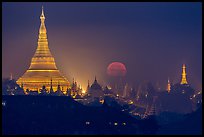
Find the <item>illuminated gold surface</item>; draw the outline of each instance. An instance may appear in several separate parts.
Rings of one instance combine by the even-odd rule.
[[[171,87],[170,82],[168,78],[167,90],[169,94],[169,91],[170,93]]]
[[[17,80],[17,84],[22,85],[23,83],[23,87],[25,91],[27,89],[35,91],[36,90],[40,90],[44,84],[46,87],[46,89],[50,90],[51,82],[51,78],[52,80],[52,86],[54,91],[58,90],[57,89],[58,84],[60,84],[62,90],[62,87],[65,91],[69,85],[69,83],[67,79],[63,76],[61,74],[57,68],[55,62],[55,61],[49,49],[48,44],[47,36],[47,32],[44,21],[45,21],[45,15],[44,17],[43,7],[42,9],[42,13],[40,17],[41,21],[41,23],[39,31],[38,45],[35,53],[31,61],[31,63],[29,69],[24,73],[22,77],[21,77]]]
[[[182,79],[180,84],[188,84],[187,81],[186,77],[187,73],[186,75],[186,69],[185,64],[183,64],[182,69]]]

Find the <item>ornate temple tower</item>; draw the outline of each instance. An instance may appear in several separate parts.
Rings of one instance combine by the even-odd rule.
[[[61,74],[57,68],[55,62],[55,61],[49,49],[48,44],[47,33],[45,25],[45,18],[43,8],[42,6],[42,12],[40,17],[41,23],[40,27],[39,32],[38,44],[37,49],[31,61],[31,63],[29,69],[24,73],[22,77],[21,77],[17,80],[17,84],[19,84],[19,85],[23,83],[24,87],[23,86],[24,90],[28,89],[34,91],[38,90],[42,88],[42,86],[46,86],[47,90],[48,89],[49,91],[51,86],[55,92],[56,91],[58,86],[58,82],[62,88],[63,86],[65,90],[68,85],[69,87],[69,83],[67,79],[63,76]],[[50,79],[52,79],[52,87],[50,84]]]
[[[181,84],[188,84],[186,78],[186,69],[185,64],[183,64],[182,69],[182,79],[180,83]]]

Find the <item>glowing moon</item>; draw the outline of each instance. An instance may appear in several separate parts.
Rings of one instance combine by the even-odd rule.
[[[126,68],[124,64],[119,62],[112,62],[112,63],[108,65],[107,70],[107,74],[110,76],[125,76],[127,72]]]

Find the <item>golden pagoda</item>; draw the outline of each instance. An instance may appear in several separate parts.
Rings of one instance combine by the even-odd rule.
[[[44,85],[49,92],[51,85],[54,91],[56,91],[59,84],[62,89],[66,89],[69,84],[68,80],[60,73],[56,66],[55,61],[50,51],[48,46],[47,33],[45,25],[45,18],[43,8],[42,6],[42,12],[40,17],[41,23],[40,27],[39,32],[38,44],[37,49],[31,61],[30,67],[29,68],[23,75],[23,76],[18,79],[17,82],[18,85],[23,85],[23,89],[25,90],[28,89],[34,91],[39,91],[42,87]],[[51,81],[52,79],[52,83]]]
[[[189,84],[187,83],[186,74],[187,76],[186,72],[186,68],[185,64],[183,64],[182,69],[182,78],[180,84]]]

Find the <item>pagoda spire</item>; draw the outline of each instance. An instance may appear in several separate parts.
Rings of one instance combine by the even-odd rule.
[[[183,64],[182,69],[182,79],[180,84],[189,84],[187,83],[186,74],[187,76],[186,72],[186,68],[185,64]]]
[[[96,76],[95,74],[95,78],[94,82],[97,82]]]
[[[42,5],[42,10],[40,18],[41,22],[41,24],[39,32],[39,40],[42,39],[47,39],[46,29],[45,24],[45,17],[43,7]]]
[[[58,84],[57,91],[61,91],[60,82],[58,80]]]
[[[50,87],[50,93],[53,92],[52,80],[52,76],[51,78]]]
[[[171,87],[170,82],[168,77],[167,89],[165,89],[169,92],[167,93],[170,93]]]
[[[42,5],[42,10],[41,17],[45,19],[43,7]]]
[[[88,79],[88,88],[90,88],[90,84]]]
[[[13,77],[11,72],[10,75],[10,80],[13,80]]]
[[[54,58],[53,57],[48,46],[47,31],[46,32],[45,20],[44,9],[42,5],[42,10],[40,18],[41,22],[40,28],[39,28],[38,45],[35,53],[33,58],[32,59],[31,64],[29,68],[31,70],[38,68],[37,69],[44,67],[42,68],[44,69],[45,64],[47,67],[48,65],[50,70],[57,70],[57,69]]]

